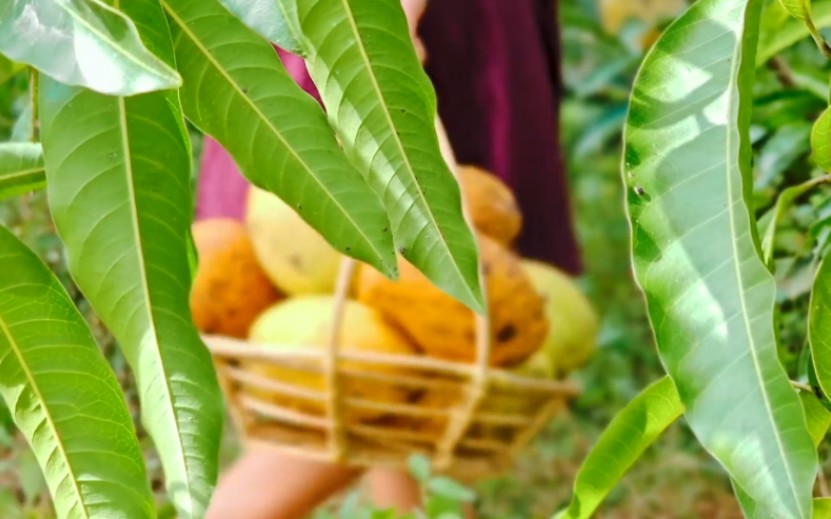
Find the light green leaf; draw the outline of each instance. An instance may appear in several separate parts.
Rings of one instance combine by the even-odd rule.
[[[810,6],[807,0],[779,0],[780,3],[787,12],[793,17],[799,20],[805,20],[811,18]]]
[[[45,477],[59,518],[92,519],[106,517],[153,518],[155,513],[143,460],[131,418],[117,381],[96,343],[87,325],[63,287],[42,261],[6,229],[0,226],[0,393],[12,412],[15,422],[31,446]]]
[[[42,155],[42,149],[40,144],[26,143],[0,143],[0,200],[13,196],[45,187],[45,174]]]
[[[760,219],[759,224],[764,230],[762,245],[763,259],[766,265],[772,268],[773,262],[773,255],[775,248],[776,229],[781,218],[789,209],[795,200],[819,184],[831,181],[831,177],[825,176],[817,177],[798,185],[789,187],[781,192],[773,209],[767,213]]]
[[[808,335],[813,363],[818,384],[825,395],[831,395],[831,260],[827,256],[820,264],[816,272],[811,292],[808,322]]]
[[[661,358],[681,397],[689,425],[703,446],[716,458],[749,496],[781,519],[811,517],[811,491],[817,468],[817,457],[805,424],[805,415],[778,358],[773,319],[776,284],[761,259],[758,236],[749,206],[751,184],[749,132],[754,56],[760,2],[743,0],[699,0],[667,29],[646,58],[634,86],[625,133],[624,175],[629,191],[628,213],[631,220],[635,274],[644,291]]]
[[[677,392],[670,378],[666,377],[649,386],[619,412],[604,431],[584,460],[575,480],[573,497],[567,508],[556,515],[556,519],[586,519],[591,518],[602,501],[649,446],[662,434],[664,430],[682,415],[684,411]]]
[[[813,157],[817,165],[822,169],[826,171],[831,171],[831,107],[829,107],[819,116],[813,125],[810,139]]]
[[[814,501],[814,519],[831,519],[831,498],[815,498]]]
[[[181,519],[202,517],[216,481],[220,435],[223,424],[222,399],[210,357],[190,319],[189,297],[191,276],[188,255],[188,237],[192,217],[190,148],[176,93],[172,90],[128,97],[112,97],[64,85],[43,76],[40,88],[40,106],[47,179],[47,193],[57,229],[67,248],[69,271],[104,323],[112,330],[135,374],[142,406],[142,420],[156,446],[164,469],[167,489]],[[121,5],[135,21],[147,45],[172,64],[172,47],[166,30],[162,10],[154,0],[135,0]]]
[[[435,92],[416,55],[400,0],[300,0],[297,5],[301,26],[308,45],[307,56],[308,68],[349,157],[367,177],[369,183],[381,198],[389,214],[396,245],[407,259],[440,288],[478,312],[484,307],[477,269],[477,251],[471,230],[462,216],[460,190],[441,153],[435,128],[436,106]]]
[[[273,192],[293,207],[340,252],[371,264],[391,277],[397,277],[397,266],[388,218],[378,198],[343,154],[320,106],[291,79],[273,48],[245,26],[215,0],[163,0],[162,4],[169,16],[174,37],[177,64],[185,82],[181,94],[184,111],[191,121],[220,142],[233,157],[246,177],[255,185]]]
[[[778,2],[772,2],[767,5],[762,19],[758,51],[756,58],[756,66],[761,66],[768,62],[771,58],[783,50],[811,35],[809,30],[804,21],[790,17],[782,5]],[[813,0],[811,9],[813,22],[817,29],[821,29],[831,26],[831,0]]]
[[[13,60],[32,65],[46,74],[66,84],[82,86],[107,94],[127,95],[177,87],[181,84],[181,79],[174,69],[157,57],[143,45],[133,22],[126,16],[98,0],[3,0],[0,4],[0,51]]]
[[[831,413],[820,401],[815,394],[803,391],[799,395],[806,417],[807,426],[815,447],[818,447],[826,435],[831,425]]]
[[[271,42],[286,50],[298,55],[304,55],[303,37],[299,25],[296,0],[219,0],[223,5],[250,28]]]

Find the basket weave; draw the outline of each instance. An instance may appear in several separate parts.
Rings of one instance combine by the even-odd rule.
[[[356,265],[354,260],[344,258],[336,288],[331,340],[327,347],[277,348],[219,336],[203,336],[212,354],[235,428],[245,443],[263,445],[320,460],[359,466],[403,467],[411,454],[423,454],[433,461],[434,468],[465,480],[503,470],[517,453],[578,390],[572,383],[527,377],[489,366],[490,348],[489,322],[487,316],[476,316],[476,359],[474,363],[453,362],[419,355],[402,355],[347,351],[340,347],[339,329]],[[261,368],[267,364],[319,377],[323,381],[320,391],[263,376],[246,369],[254,360]],[[356,398],[339,388],[354,384],[371,384],[381,390],[368,393],[388,394],[391,387],[414,396],[408,402],[392,403],[388,399]],[[455,165],[442,125],[436,122],[443,153],[451,166]],[[280,405],[288,398],[325,408],[325,413],[316,413],[306,407]],[[370,421],[350,418],[357,411],[370,411],[381,418]],[[406,374],[392,374],[382,368],[406,368]],[[420,404],[419,399],[433,398],[432,405]]]

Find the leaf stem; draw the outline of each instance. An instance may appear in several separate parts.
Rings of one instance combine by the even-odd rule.
[[[814,392],[813,388],[809,385],[805,383],[792,380],[790,380],[790,383],[793,388],[806,392],[813,394]]]
[[[831,58],[831,47],[819,32],[814,23],[810,15],[805,17],[804,21],[811,35],[819,49],[827,58]]]

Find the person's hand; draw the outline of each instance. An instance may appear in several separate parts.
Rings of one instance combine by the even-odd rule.
[[[427,0],[401,0],[402,6],[408,21],[411,37],[415,46],[417,54],[423,64],[426,57],[426,51],[422,41],[419,37],[417,32],[419,22],[426,8]]]

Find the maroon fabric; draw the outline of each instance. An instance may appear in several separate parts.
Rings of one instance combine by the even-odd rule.
[[[430,0],[420,26],[420,33],[427,51],[426,69],[436,88],[439,112],[459,162],[479,165],[495,173],[513,189],[526,220],[518,245],[521,254],[554,264],[571,273],[578,273],[581,267],[579,253],[571,221],[566,179],[558,138],[559,98],[560,94],[559,47],[555,0]],[[197,217],[218,216],[241,217],[244,193],[238,190],[246,182],[230,165],[226,154],[216,143],[207,140],[204,149],[197,212]],[[316,94],[301,59],[281,52],[285,64],[307,92]]]

